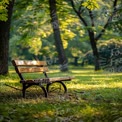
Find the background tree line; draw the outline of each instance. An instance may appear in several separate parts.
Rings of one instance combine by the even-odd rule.
[[[2,16],[0,19],[0,34],[0,57],[0,74],[6,74],[8,71],[8,49],[9,49],[9,60],[17,58],[24,59],[41,59],[45,57],[43,56],[50,57],[59,57],[60,64],[63,65],[68,63],[67,61],[73,57],[76,65],[78,60],[79,59],[83,59],[85,53],[92,49],[93,50],[95,69],[96,70],[100,69],[99,62],[99,55],[98,46],[101,41],[105,43],[112,38],[119,40],[121,40],[121,30],[122,32],[121,23],[121,12],[122,10],[121,5],[122,1],[118,0],[111,1],[107,0],[108,1],[104,1],[92,0],[94,1],[86,0],[87,1],[77,0],[64,1],[58,0],[59,1],[51,0],[31,0],[29,1],[19,0],[14,3],[14,1],[5,1],[8,3],[3,2],[2,6],[5,6],[5,10],[0,11]],[[4,33],[1,34],[2,28],[5,33],[8,31],[7,42],[2,44],[2,42],[5,42],[5,38],[2,40],[3,35],[6,37]],[[13,13],[11,24],[10,43],[9,40],[10,20],[12,13],[12,7]],[[57,21],[59,25],[58,30],[53,26],[51,27],[50,21],[57,25]],[[7,30],[5,30],[5,25],[3,23],[7,25]],[[6,15],[7,11],[8,9],[8,18]],[[2,11],[6,11],[3,15]],[[13,3],[14,5],[14,9],[13,7]],[[53,13],[52,15],[51,10]]]

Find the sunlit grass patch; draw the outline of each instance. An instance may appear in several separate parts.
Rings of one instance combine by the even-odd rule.
[[[111,73],[102,71],[96,72],[90,67],[91,68],[78,68],[78,70],[75,66],[75,68],[71,69],[67,72],[60,72],[60,71],[56,69],[52,69],[52,71],[48,73],[50,77],[69,76],[74,76],[74,80],[66,82],[67,87],[68,89],[68,93],[63,95],[56,93],[52,95],[49,95],[48,98],[45,98],[43,93],[41,89],[38,86],[27,89],[27,95],[25,99],[22,98],[21,90],[22,86],[19,82],[19,78],[13,69],[10,72],[8,76],[0,76],[0,120],[1,122],[6,121],[10,121],[17,122],[15,121],[40,122],[44,122],[48,121],[53,122],[65,122],[63,121],[70,122],[81,122],[79,121],[88,122],[113,122],[122,116],[122,80],[122,73]],[[33,78],[42,77],[42,73],[41,75],[37,73],[37,74],[32,75],[26,74],[27,79],[28,78]],[[6,86],[6,84],[12,86],[12,87]],[[19,90],[12,88],[13,87],[18,88]]]

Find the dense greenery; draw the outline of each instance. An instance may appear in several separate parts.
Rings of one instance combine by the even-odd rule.
[[[94,59],[95,70],[99,70],[100,69],[99,58],[99,54],[97,46],[97,43],[100,39],[105,33],[108,27],[113,20],[114,16],[116,19],[116,16],[121,7],[121,1],[116,0],[110,1],[104,1],[104,3],[103,5],[103,1],[95,0],[88,0],[84,1],[80,0],[74,1],[75,0],[70,0],[71,4],[72,7],[76,14],[79,18],[84,26],[86,30],[86,32],[89,38],[90,43],[92,48]],[[109,11],[106,17],[106,12],[109,10]],[[120,13],[119,14],[120,16]]]
[[[52,70],[52,67],[50,67],[49,77],[58,76],[64,76],[71,75],[76,77],[71,82],[67,82],[68,92],[67,94],[62,95],[56,93],[52,95],[50,94],[48,98],[44,98],[43,94],[42,93],[41,88],[37,87],[32,87],[27,93],[26,99],[23,99],[22,96],[21,91],[15,89],[5,85],[5,84],[21,89],[21,85],[18,78],[17,74],[11,68],[10,70],[10,74],[6,77],[0,76],[1,82],[0,87],[1,91],[0,96],[0,121],[14,121],[37,122],[44,122],[48,121],[53,122],[59,121],[64,122],[62,121],[71,122],[81,122],[79,121],[88,122],[113,122],[118,119],[122,116],[122,99],[121,95],[122,91],[122,85],[121,81],[122,77],[122,73],[116,73],[116,74],[108,72],[98,71],[100,72],[95,72],[93,71],[93,67],[87,67],[83,68],[71,67],[73,69],[68,72],[62,73],[57,69],[54,69],[54,65]],[[34,74],[34,77],[41,76],[38,74]],[[31,75],[27,75],[27,77],[31,77],[32,79],[32,73]]]
[[[99,49],[98,47],[100,58],[100,64],[102,69],[109,70],[117,72],[122,72],[122,66],[121,68],[122,64],[122,41],[120,40],[114,39],[110,39],[112,40],[105,41],[101,41],[99,44]],[[84,59],[82,63],[84,64],[82,65],[89,64],[94,64],[94,59],[93,55],[91,51],[89,51],[84,57]]]
[[[10,58],[14,58],[18,57],[28,59],[33,58],[32,54],[33,55],[38,55],[36,56],[41,57],[41,55],[44,55],[48,57],[57,56],[57,53],[55,49],[53,34],[52,32],[50,20],[48,2],[43,2],[40,6],[40,1],[36,1],[34,5],[32,0],[27,3],[25,5],[23,0],[23,2],[17,1],[14,8],[15,13],[13,15],[11,32],[10,47]],[[60,26],[62,39],[64,48],[67,50],[67,55],[74,56],[74,53],[78,54],[78,52],[72,50],[77,50],[81,51],[82,48],[84,53],[85,52],[90,49],[86,45],[84,49],[83,49],[81,37],[83,39],[84,30],[83,32],[82,27],[78,27],[79,22],[77,18],[74,18],[74,15],[68,16],[66,15],[71,14],[71,7],[65,2],[63,3],[59,1],[58,6],[57,4],[57,9],[60,22]],[[78,42],[81,46],[77,48],[81,48],[80,49],[76,49]],[[24,3],[25,7],[21,8],[21,7]],[[65,8],[64,10],[62,7],[63,5]],[[73,48],[71,45],[72,43],[74,46]],[[18,11],[18,9],[21,9],[21,11]]]
[[[0,3],[0,21],[7,21],[8,17],[7,12],[8,12],[7,7],[9,3],[9,0],[1,0]]]
[[[10,59],[13,58],[17,58],[32,59],[36,57],[40,59],[44,56],[52,58],[53,57],[57,58],[57,54],[56,49],[54,43],[53,33],[51,28],[49,12],[49,6],[47,1],[35,1],[33,4],[33,0],[29,1],[21,1],[19,0],[15,3],[13,16],[12,20],[10,46]],[[62,39],[64,48],[68,58],[75,58],[73,59],[80,58],[82,62],[82,58],[87,51],[91,50],[89,39],[86,30],[88,28],[84,28],[80,21],[76,16],[71,6],[68,2],[57,1],[57,8],[60,26]],[[98,7],[98,3],[94,2],[92,2],[96,5],[93,7],[97,7],[97,9],[92,9],[96,18],[98,18],[97,22],[95,23],[96,27],[97,28],[94,28],[95,32],[99,32],[102,28],[103,24],[103,20],[104,20],[105,23],[108,16],[107,9],[110,9],[110,5],[109,5],[107,1],[105,3],[101,3],[102,6]],[[115,27],[112,31],[111,26],[106,31],[104,36],[101,38],[105,40],[115,37],[119,38],[121,34],[119,31],[114,32],[117,27]],[[90,21],[87,14],[83,13],[89,24],[90,24]],[[83,6],[87,7],[88,6],[84,1]],[[100,20],[101,14],[103,19],[102,19],[101,18]],[[104,7],[108,7],[105,10]],[[110,25],[114,25],[111,22]],[[79,4],[78,0],[76,3]],[[21,11],[17,11],[20,10],[21,8]],[[119,26],[121,27],[120,23]]]
[[[99,48],[100,62],[102,68],[105,69],[112,70],[116,72],[122,72],[122,57],[121,59],[122,55],[122,41],[112,39],[110,40],[105,43],[101,43]]]
[[[57,52],[57,47],[54,40],[53,33],[50,20],[51,21],[49,13],[49,0],[29,0],[31,1],[18,0],[14,2],[14,0],[2,0],[0,3],[0,11],[1,17],[0,15],[1,35],[1,45],[0,49],[1,55],[0,53],[1,59],[0,66],[7,64],[2,69],[0,74],[7,73],[8,69],[8,51],[9,53],[10,60],[14,58],[27,59],[41,59],[45,57],[53,57],[57,58],[58,50]],[[56,3],[57,11],[59,22],[61,33],[61,41],[62,39],[64,49],[68,59],[74,57],[74,64],[77,64],[78,57],[82,60],[83,55],[92,48],[95,59],[95,64],[99,64],[99,55],[97,49],[97,45],[96,41],[102,37],[103,41],[109,38],[121,38],[121,30],[122,26],[121,22],[121,15],[122,11],[121,6],[122,1],[120,0],[109,1],[89,0],[84,1],[78,0],[74,0],[66,1],[58,0]],[[11,31],[10,44],[8,39],[9,37],[10,23],[11,25]],[[13,15],[11,24],[11,19],[13,4],[14,6]],[[8,43],[9,45],[10,48],[8,48]],[[7,31],[7,36],[5,35]],[[5,59],[5,64],[3,63]],[[96,65],[96,67],[98,66],[100,65]],[[80,19],[79,21],[78,16]]]

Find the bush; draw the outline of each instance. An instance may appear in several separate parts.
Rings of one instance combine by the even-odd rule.
[[[122,70],[122,41],[114,40],[116,39],[110,39],[112,40],[105,41],[100,43],[98,47],[99,54],[100,60],[100,65],[102,69],[113,71],[117,72],[121,72]],[[85,56],[83,61],[85,65],[86,63],[89,64],[94,64],[94,58],[91,50],[90,52],[88,52]]]

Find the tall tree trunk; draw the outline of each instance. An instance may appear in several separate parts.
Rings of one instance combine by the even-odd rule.
[[[65,71],[68,70],[68,61],[65,55],[65,54],[61,38],[59,26],[58,18],[56,12],[56,0],[49,0],[50,10],[51,21],[54,33],[55,43],[58,54],[58,56],[60,64],[60,69],[61,71]]]
[[[95,71],[100,70],[99,59],[99,55],[97,47],[96,41],[94,37],[94,32],[90,31],[88,31],[91,45],[94,57],[94,59]]]
[[[8,64],[9,50],[9,40],[10,26],[11,21],[12,11],[14,3],[14,0],[11,0],[7,8],[8,12],[8,20],[6,22],[2,21],[0,21],[0,75],[6,75],[8,72]]]

